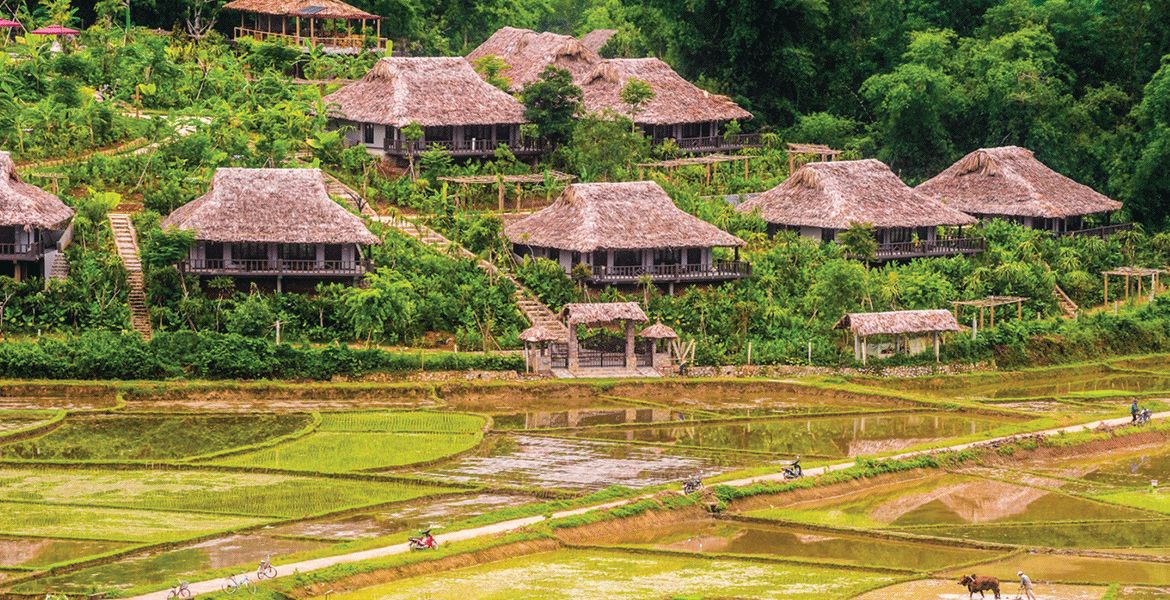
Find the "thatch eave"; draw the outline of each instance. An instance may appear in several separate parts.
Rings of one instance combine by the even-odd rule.
[[[30,184],[24,183],[16,171],[15,163],[8,152],[0,151],[0,226],[17,226],[30,230],[35,228],[44,229],[61,229],[74,214],[73,209],[64,204],[57,196]]]
[[[847,313],[834,325],[832,329],[848,329],[855,335],[860,336],[927,333],[961,330],[953,314],[949,310],[936,309],[934,310],[915,310],[868,313]]]

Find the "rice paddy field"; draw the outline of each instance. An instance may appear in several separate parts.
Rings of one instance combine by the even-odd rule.
[[[569,507],[579,497],[623,485],[625,495],[666,493],[688,477],[733,478],[773,472],[799,454],[807,468],[1127,414],[1132,397],[1151,407],[1170,406],[1170,360],[1153,357],[1065,369],[893,380],[858,377],[836,380],[610,384],[591,389],[500,387],[446,389],[442,394],[369,391],[317,401],[309,394],[233,398],[217,389],[204,404],[195,396],[144,397],[140,402],[88,396],[0,398],[0,590],[42,598],[46,592],[136,594],[207,575],[250,571],[269,552],[277,565],[401,544],[413,531],[438,526],[450,530],[551,513],[550,496]],[[1002,578],[1010,595],[1016,570],[1030,573],[1042,600],[1101,600],[1112,582],[1118,584],[1116,600],[1170,597],[1170,494],[1150,484],[1170,485],[1170,450],[1163,439],[1140,445],[1103,446],[1096,451],[1000,460],[911,473],[728,503],[718,519],[700,511],[680,520],[665,515],[637,526],[617,520],[554,551],[533,550],[436,572],[420,569],[298,592],[303,596],[351,600],[410,598],[735,598],[959,600],[967,592],[954,581],[969,570]]]

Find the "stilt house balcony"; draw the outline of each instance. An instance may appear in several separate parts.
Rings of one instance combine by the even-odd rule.
[[[182,264],[184,273],[196,275],[215,276],[294,276],[317,277],[361,277],[373,270],[371,262],[367,260],[348,261],[340,260],[319,261],[315,260],[261,259],[185,259]]]
[[[310,34],[300,35],[247,27],[237,26],[234,30],[234,39],[251,38],[257,41],[283,40],[296,45],[304,45],[308,46],[319,45],[329,48],[336,48],[357,51],[363,49],[366,43],[366,36],[353,33],[340,35],[318,34]],[[387,38],[378,37],[376,45],[370,49],[386,50],[388,42]]]
[[[652,145],[660,145],[669,140],[676,144],[679,149],[684,152],[720,152],[762,147],[761,137],[759,133],[709,136],[676,138],[662,137],[652,139]]]
[[[460,157],[492,157],[499,146],[504,145],[515,155],[519,156],[524,155],[530,156],[544,154],[549,151],[549,147],[544,139],[528,140],[518,143],[510,143],[504,140],[493,141],[489,139],[471,139],[469,140],[431,140],[415,142],[400,140],[388,140],[384,148],[385,153],[390,156],[407,156],[412,154],[416,156],[435,147],[444,148],[451,156]]]
[[[1120,223],[1095,228],[1061,231],[1051,233],[1055,237],[1094,237],[1104,239],[1112,236],[1120,232],[1133,230],[1135,224],[1131,223]]]
[[[974,255],[984,251],[986,244],[985,238],[977,237],[970,238],[947,238],[932,240],[926,240],[884,243],[879,244],[875,252],[875,259],[880,260],[890,260],[937,256],[966,255]]]
[[[597,265],[589,282],[601,284],[636,284],[645,276],[649,276],[652,282],[687,282],[720,281],[747,278],[752,275],[752,266],[750,262],[740,261],[716,261],[710,264],[681,264],[642,266],[618,266],[608,267],[604,265]]]
[[[40,241],[21,244],[11,243],[0,243],[0,260],[9,261],[31,261],[40,260],[44,255],[44,244]]]

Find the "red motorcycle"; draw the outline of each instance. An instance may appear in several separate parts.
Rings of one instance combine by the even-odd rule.
[[[409,537],[409,545],[412,550],[418,550],[433,549],[438,547],[438,543],[431,533],[432,529],[428,529],[420,532],[420,535],[416,537]]]

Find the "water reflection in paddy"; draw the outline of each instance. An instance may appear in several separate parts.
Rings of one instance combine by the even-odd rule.
[[[410,505],[316,521],[297,523],[271,530],[270,534],[337,539],[353,539],[384,536],[427,528],[433,525],[453,523],[480,515],[491,510],[528,505],[541,500],[524,496],[493,494],[481,494],[444,499],[436,499]]]
[[[673,424],[669,426],[614,430],[593,430],[578,432],[575,436],[597,439],[661,443],[706,448],[745,450],[790,455],[811,455],[833,457],[851,457],[903,449],[922,444],[968,435],[983,434],[1008,422],[985,417],[969,417],[960,415],[912,413],[838,417],[793,418],[781,420],[757,420],[724,424],[699,425]]]
[[[597,542],[603,545],[630,545],[691,552],[762,555],[882,567],[927,570],[994,557],[996,552],[913,542],[896,541],[865,536],[788,527],[750,524],[723,521],[705,520],[675,525],[667,528],[643,530],[619,535]]]
[[[82,557],[98,555],[115,550],[132,546],[133,544],[119,542],[38,538],[0,538],[0,566],[15,566],[41,568],[63,562],[72,562]]]

